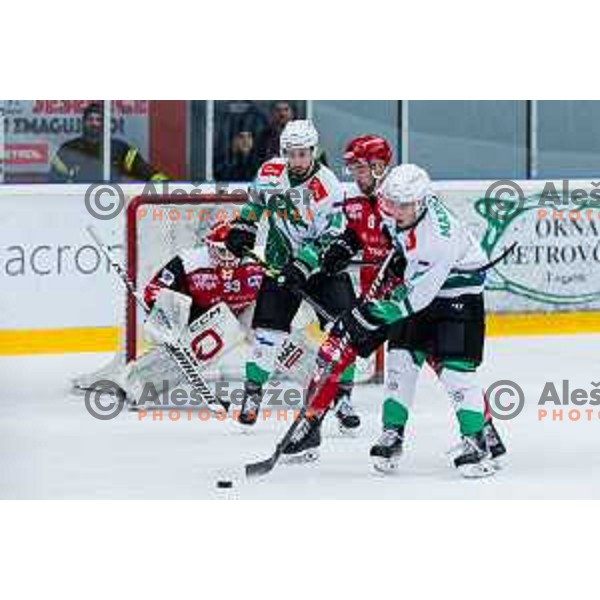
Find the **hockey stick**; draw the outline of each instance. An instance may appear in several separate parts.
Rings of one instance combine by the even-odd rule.
[[[207,405],[212,412],[218,412],[220,408],[228,411],[230,402],[217,398],[198,371],[197,364],[187,348],[180,344],[165,343],[164,346],[167,352],[180,369],[187,381]],[[151,311],[144,299],[129,279],[123,267],[111,254],[111,252],[98,235],[93,226],[89,225],[86,229],[119,278],[126,288],[146,314]],[[164,326],[170,329],[171,325],[166,316],[161,312],[159,318]]]
[[[244,469],[247,478],[259,477],[268,474],[276,465],[283,451],[291,439],[300,423],[307,413],[309,401],[307,397],[306,401],[297,417],[288,429],[281,440],[277,444],[274,451],[270,457],[261,461],[246,464]],[[371,300],[380,288],[384,280],[389,265],[393,259],[396,251],[392,249],[389,253],[378,272],[368,291],[362,296],[362,300]],[[318,387],[312,390],[313,396],[323,388],[332,369],[334,363],[330,363],[325,365],[321,373],[317,373],[313,379]],[[346,349],[350,340],[349,336],[346,332],[340,340],[337,349],[341,356]]]
[[[315,311],[318,314],[329,322],[335,322],[335,317],[330,313],[307,293],[307,292],[300,288],[294,287],[292,291],[308,303]],[[263,268],[270,277],[275,278],[279,275],[279,272],[271,267],[253,251],[249,250],[245,250],[245,257],[249,258],[254,262]]]
[[[519,243],[515,241],[498,256],[480,267],[468,269],[452,269],[450,273],[459,274],[471,274],[479,272],[484,272],[492,268],[513,252]],[[369,266],[379,266],[383,263],[379,261],[368,261],[360,259],[355,259],[350,261],[350,266],[358,267]]]

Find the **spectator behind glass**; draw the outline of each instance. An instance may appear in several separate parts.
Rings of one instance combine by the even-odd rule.
[[[230,158],[218,162],[215,171],[216,179],[220,181],[244,182],[253,180],[260,164],[254,147],[254,137],[252,131],[239,131],[233,138],[231,146]]]
[[[66,142],[62,145],[52,159],[50,165],[50,181],[54,183],[63,183],[94,182],[103,180],[103,105],[96,103],[91,103],[84,109],[82,119],[82,135]],[[111,179],[124,180],[159,181],[168,178],[145,161],[137,148],[120,139],[111,138]]]
[[[257,155],[261,163],[280,154],[280,149],[279,142],[281,133],[286,124],[290,121],[294,119],[294,112],[290,103],[286,101],[277,101],[272,104],[270,125],[258,136],[257,145]]]

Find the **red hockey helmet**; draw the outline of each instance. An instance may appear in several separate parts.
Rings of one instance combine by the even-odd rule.
[[[231,253],[226,247],[225,242],[229,234],[230,228],[228,221],[219,221],[212,225],[205,238],[205,242],[207,246],[211,260],[214,265],[228,268],[232,268],[238,265],[240,260]]]
[[[392,157],[392,151],[388,141],[379,136],[373,135],[363,135],[351,140],[346,147],[343,157],[346,165],[349,166],[357,162],[363,162],[370,163],[376,160],[382,161],[386,167],[390,164]]]

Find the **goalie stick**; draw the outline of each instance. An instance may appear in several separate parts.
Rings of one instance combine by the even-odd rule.
[[[219,412],[223,409],[227,412],[231,403],[218,397],[217,398],[199,372],[197,364],[187,348],[180,344],[165,343],[164,347],[169,355],[180,369],[185,378],[206,404],[210,412]],[[98,235],[93,226],[89,225],[86,229],[119,278],[126,288],[147,315],[150,311],[148,305],[130,280],[121,264],[114,259],[111,252]],[[165,314],[161,313],[163,324],[170,329],[171,326]]]
[[[318,363],[305,402],[297,417],[277,444],[271,456],[266,459],[256,462],[246,464],[244,470],[247,478],[259,477],[268,474],[276,465],[283,451],[291,439],[300,423],[307,414],[310,398],[322,389],[326,383],[334,365],[331,361],[320,369]],[[362,300],[372,300],[381,287],[385,277],[387,269],[396,254],[396,250],[391,250],[382,264],[368,291],[362,296]],[[340,339],[337,345],[337,351],[340,357],[349,345],[349,336],[346,332]],[[318,303],[309,297],[308,301],[317,310]]]

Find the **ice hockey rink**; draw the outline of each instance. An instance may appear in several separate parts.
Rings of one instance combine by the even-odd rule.
[[[274,418],[260,422],[248,433],[234,422],[182,417],[178,421],[141,419],[138,413],[124,411],[112,421],[99,421],[87,414],[82,397],[69,394],[69,379],[76,375],[96,368],[111,357],[103,353],[1,357],[0,366],[5,393],[0,408],[0,497],[5,498],[40,498],[191,499],[198,498],[291,499],[435,498],[456,499],[579,499],[600,498],[600,448],[597,441],[600,424],[598,407],[580,407],[594,410],[592,419],[568,420],[566,407],[564,420],[538,419],[538,399],[546,381],[554,381],[559,391],[562,379],[569,379],[571,389],[582,388],[589,391],[600,376],[597,358],[600,335],[577,335],[571,336],[501,337],[488,339],[481,382],[486,386],[502,378],[517,381],[527,396],[524,411],[514,419],[497,424],[510,450],[504,466],[493,478],[466,481],[450,466],[447,451],[458,439],[449,401],[428,370],[422,374],[401,467],[395,475],[377,475],[369,464],[368,449],[379,433],[382,386],[358,385],[353,398],[364,423],[356,438],[340,436],[331,417],[326,421],[320,461],[306,465],[279,465],[263,479],[246,482],[237,478],[243,463],[268,457],[288,424]],[[232,490],[216,489],[216,479],[234,477]]]

